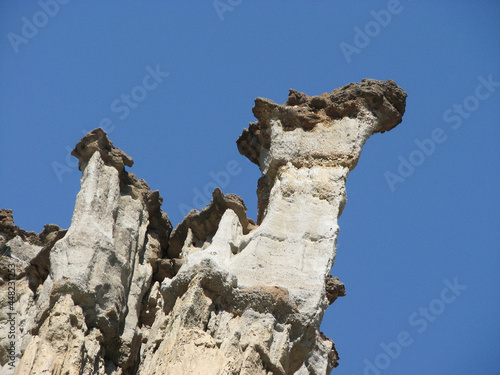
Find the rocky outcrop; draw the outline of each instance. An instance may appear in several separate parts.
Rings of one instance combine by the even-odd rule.
[[[260,167],[263,175],[258,184],[258,223],[262,223],[269,201],[269,196],[279,169],[289,163],[295,168],[304,168],[323,167],[327,169],[335,168],[352,170],[357,164],[362,148],[368,137],[375,133],[388,131],[400,123],[405,110],[406,93],[390,80],[383,82],[365,78],[361,83],[351,83],[330,93],[310,97],[291,89],[286,104],[279,105],[268,99],[257,98],[253,112],[258,121],[250,124],[237,141],[239,151]]]
[[[258,165],[263,174],[258,184],[259,210],[257,223],[246,217],[246,207],[241,198],[215,189],[211,204],[200,211],[192,210],[173,231],[168,216],[161,210],[162,196],[125,169],[133,164],[132,158],[114,146],[102,129],[94,129],[78,143],[72,154],[78,158],[82,177],[71,225],[67,231],[50,224],[39,234],[25,232],[15,226],[10,210],[0,210],[1,286],[0,338],[14,332],[15,340],[0,339],[0,364],[4,373],[29,374],[293,374],[328,374],[338,363],[339,356],[332,341],[319,331],[324,310],[339,297],[345,295],[345,286],[329,273],[335,258],[338,229],[337,220],[346,204],[345,181],[358,160],[364,143],[374,133],[390,130],[400,122],[404,112],[406,94],[392,81],[363,80],[326,94],[311,97],[291,89],[287,103],[280,105],[266,99],[257,98],[254,113],[258,120],[245,129],[237,142],[240,152]]]

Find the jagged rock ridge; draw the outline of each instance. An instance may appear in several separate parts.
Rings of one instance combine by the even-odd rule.
[[[91,130],[78,144],[72,154],[78,158],[82,177],[71,226],[67,231],[50,224],[38,235],[16,228],[10,210],[0,210],[1,300],[8,301],[8,284],[15,278],[16,292],[12,300],[16,313],[15,370],[11,365],[11,345],[7,339],[0,339],[0,364],[4,373],[43,374],[328,374],[338,363],[339,357],[332,341],[319,331],[324,311],[337,297],[345,295],[345,286],[330,274],[336,253],[337,221],[346,203],[345,184],[349,172],[356,166],[363,145],[372,134],[389,130],[401,122],[405,107],[406,94],[392,81],[364,80],[312,98],[291,89],[287,103],[281,105],[258,97],[253,111],[258,121],[245,130],[237,141],[240,152],[260,167],[263,175],[258,184],[259,210],[257,223],[246,217],[246,207],[241,198],[215,189],[211,203],[201,211],[192,210],[173,231],[166,213],[161,210],[162,196],[125,169],[133,164],[132,158],[114,146],[102,129]],[[7,306],[4,302],[0,314],[0,337],[6,337],[10,326]]]

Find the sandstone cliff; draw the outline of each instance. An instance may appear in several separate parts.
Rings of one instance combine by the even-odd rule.
[[[263,374],[329,374],[339,358],[333,343],[319,331],[324,311],[337,297],[345,294],[344,285],[330,274],[336,254],[337,222],[346,202],[345,185],[348,174],[357,164],[363,145],[372,134],[389,130],[400,123],[405,109],[406,94],[392,81],[363,80],[319,96],[310,96],[291,90],[287,102],[282,105],[258,97],[253,112],[258,121],[250,124],[237,141],[239,151],[260,167],[262,174],[258,186],[258,222],[248,219],[242,198],[215,189],[211,203],[202,210],[190,212],[174,230],[166,213],[161,210],[162,196],[125,169],[133,164],[132,158],[114,146],[102,129],[91,130],[75,147],[72,154],[78,158],[82,176],[71,225],[67,231],[50,224],[39,235],[15,227],[11,210],[0,210],[1,283],[0,288],[0,363],[4,374]]]

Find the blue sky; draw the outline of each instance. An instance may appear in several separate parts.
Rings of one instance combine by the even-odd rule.
[[[130,170],[164,196],[164,208],[175,226],[188,208],[201,208],[214,185],[245,198],[249,216],[255,218],[258,168],[238,153],[235,140],[253,118],[251,110],[254,98],[262,96],[283,104],[291,87],[314,96],[363,78],[392,79],[409,94],[403,123],[393,130],[368,140],[357,167],[350,175],[347,186],[348,203],[340,220],[337,259],[332,272],[346,284],[347,294],[327,310],[322,329],[336,344],[342,359],[334,374],[494,374],[500,369],[499,193],[499,128],[498,105],[500,97],[499,2],[495,1],[267,1],[231,0],[211,1],[61,1],[1,1],[0,48],[0,207],[13,209],[17,226],[39,232],[47,222],[69,227],[81,175],[68,153],[85,132],[104,124],[115,145],[134,157],[135,164]]]

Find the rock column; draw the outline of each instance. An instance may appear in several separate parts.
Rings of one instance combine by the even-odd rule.
[[[253,111],[258,121],[249,125],[237,141],[240,152],[261,168],[262,176],[258,184],[259,212],[256,227],[241,214],[242,209],[226,209],[222,215],[209,216],[208,211],[221,204],[221,193],[216,191],[211,206],[199,213],[192,212],[173,233],[169,252],[181,255],[185,262],[174,279],[165,279],[160,288],[164,303],[151,331],[152,335],[144,352],[139,373],[150,374],[155,369],[163,374],[197,374],[201,367],[204,374],[328,374],[337,364],[338,355],[332,342],[319,331],[323,313],[332,300],[331,295],[342,295],[342,284],[333,282],[329,272],[334,262],[338,229],[337,221],[346,203],[345,184],[348,174],[357,164],[363,145],[372,134],[389,130],[400,123],[405,109],[406,94],[392,81],[364,80],[360,83],[347,85],[330,93],[312,97],[292,90],[286,103],[279,105],[267,99],[258,98]],[[332,284],[340,287],[340,291],[328,291]],[[202,224],[212,222],[212,229]]]
[[[346,203],[345,183],[349,173],[357,164],[363,145],[372,134],[390,130],[401,122],[405,109],[406,94],[392,81],[376,81],[367,79],[318,96],[308,96],[291,89],[287,102],[282,105],[258,97],[253,112],[258,121],[250,124],[237,141],[239,151],[260,167],[262,175],[258,183],[258,217],[256,223],[246,217],[246,208],[241,198],[215,189],[211,203],[200,211],[192,210],[173,231],[167,216],[161,209],[162,197],[124,169],[134,163],[130,157],[114,146],[102,129],[94,129],[78,143],[72,154],[79,159],[82,178],[71,225],[67,231],[50,224],[38,235],[22,231],[14,225],[11,210],[0,210],[0,295],[11,302],[19,322],[17,343],[0,338],[0,364],[2,373],[13,374],[10,360],[16,363],[15,374],[206,375],[326,375],[339,363],[334,343],[318,330],[326,308],[345,292],[343,284],[329,273],[335,259],[339,217]],[[0,311],[0,332],[9,333],[9,315]],[[9,299],[9,285],[16,282],[18,294]]]

